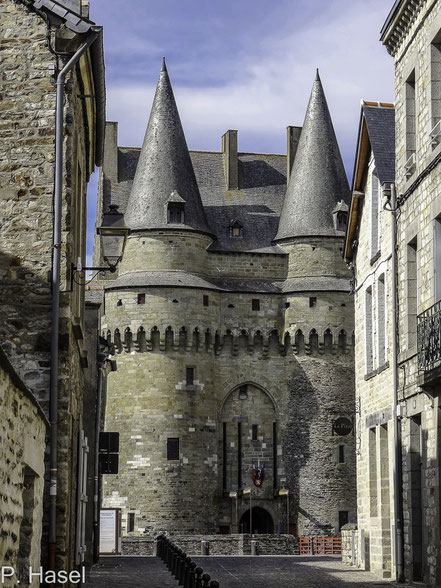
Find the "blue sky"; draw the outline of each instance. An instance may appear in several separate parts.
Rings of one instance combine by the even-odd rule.
[[[379,41],[379,32],[394,1],[380,0],[277,0],[271,4],[266,0],[91,0],[90,18],[104,27],[107,97],[107,119],[119,121],[119,144],[127,146],[141,146],[162,60],[165,55],[189,149],[219,150],[221,136],[229,128],[238,129],[239,151],[284,153],[286,149],[286,125],[302,125],[316,67],[319,69],[348,175],[351,179],[360,108],[360,99],[394,101],[393,61]],[[93,233],[97,171],[89,185],[89,254]]]

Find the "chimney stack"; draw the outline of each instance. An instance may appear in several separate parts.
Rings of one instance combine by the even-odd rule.
[[[238,149],[237,130],[228,130],[222,137],[222,151],[224,158],[225,174],[226,176],[227,190],[235,190],[239,188],[238,173]]]
[[[105,142],[103,167],[102,171],[106,178],[113,182],[118,182],[118,122],[106,121],[104,144]]]
[[[288,126],[287,129],[287,185],[289,182],[291,172],[299,142],[302,129],[302,127],[296,126]]]

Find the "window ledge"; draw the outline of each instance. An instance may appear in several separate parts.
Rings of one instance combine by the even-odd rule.
[[[387,361],[384,363],[379,367],[378,366],[377,373],[379,374],[389,368],[389,361]]]
[[[399,364],[404,363],[408,361],[417,355],[417,350],[416,345],[413,345],[412,347],[406,350],[405,350],[398,355],[398,362]]]
[[[381,256],[381,251],[380,249],[371,257],[370,261],[370,265],[373,265]]]
[[[365,381],[369,380],[375,376],[377,375],[378,371],[376,368],[375,370],[368,372],[370,373],[365,374],[364,379]]]

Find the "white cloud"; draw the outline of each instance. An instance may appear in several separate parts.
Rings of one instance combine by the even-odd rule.
[[[393,61],[378,41],[379,31],[386,15],[383,0],[372,0],[366,4],[358,2],[352,4],[338,0],[330,4],[312,21],[293,33],[277,36],[277,32],[264,38],[254,53],[252,46],[246,57],[236,61],[234,70],[218,70],[217,75],[225,84],[215,87],[198,86],[174,84],[175,95],[190,148],[219,150],[221,135],[229,128],[239,129],[239,149],[247,151],[283,152],[285,148],[285,127],[290,124],[301,125],[315,73],[315,67],[319,68],[339,141],[348,169],[353,155],[361,98],[393,102]],[[108,87],[108,119],[120,121],[120,144],[141,145],[153,98],[157,72],[153,72],[149,84],[113,84]],[[173,64],[168,65],[173,84]],[[256,54],[261,56],[257,61]]]

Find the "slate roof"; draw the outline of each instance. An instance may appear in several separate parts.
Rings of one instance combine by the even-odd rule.
[[[130,194],[125,215],[125,224],[133,230],[142,229],[173,228],[173,224],[167,221],[167,206],[173,193],[173,201],[176,202],[176,193],[185,202],[184,223],[175,225],[181,229],[187,229],[210,233],[189,153],[166,66],[164,59],[146,132]]]
[[[395,181],[395,108],[389,108],[373,107],[365,105],[361,106],[366,123],[371,147],[374,155],[376,168],[380,183]]]
[[[146,288],[152,287],[191,288],[228,292],[255,292],[273,294],[282,294],[292,292],[312,292],[329,291],[350,292],[350,286],[347,278],[343,278],[323,276],[314,276],[275,281],[246,279],[242,280],[223,278],[207,278],[179,270],[174,271],[136,271],[121,275],[115,280],[104,285],[106,290],[141,287]],[[87,293],[86,302],[90,301],[90,293]]]
[[[348,182],[322,85],[318,72],[312,88],[311,94],[287,191],[276,240],[300,236],[341,236],[345,233],[334,229],[333,210],[339,201],[349,202],[350,191]]]
[[[217,238],[210,248],[211,250],[235,252],[241,251],[285,254],[283,250],[272,242],[276,234],[286,189],[286,156],[273,154],[239,153],[239,190],[227,191],[222,152],[189,151],[206,216],[210,228]],[[104,210],[111,204],[118,204],[120,212],[125,213],[141,149],[134,148],[118,147],[118,184],[105,180],[103,186]],[[232,220],[238,221],[243,227],[241,237],[231,237],[229,228]]]

